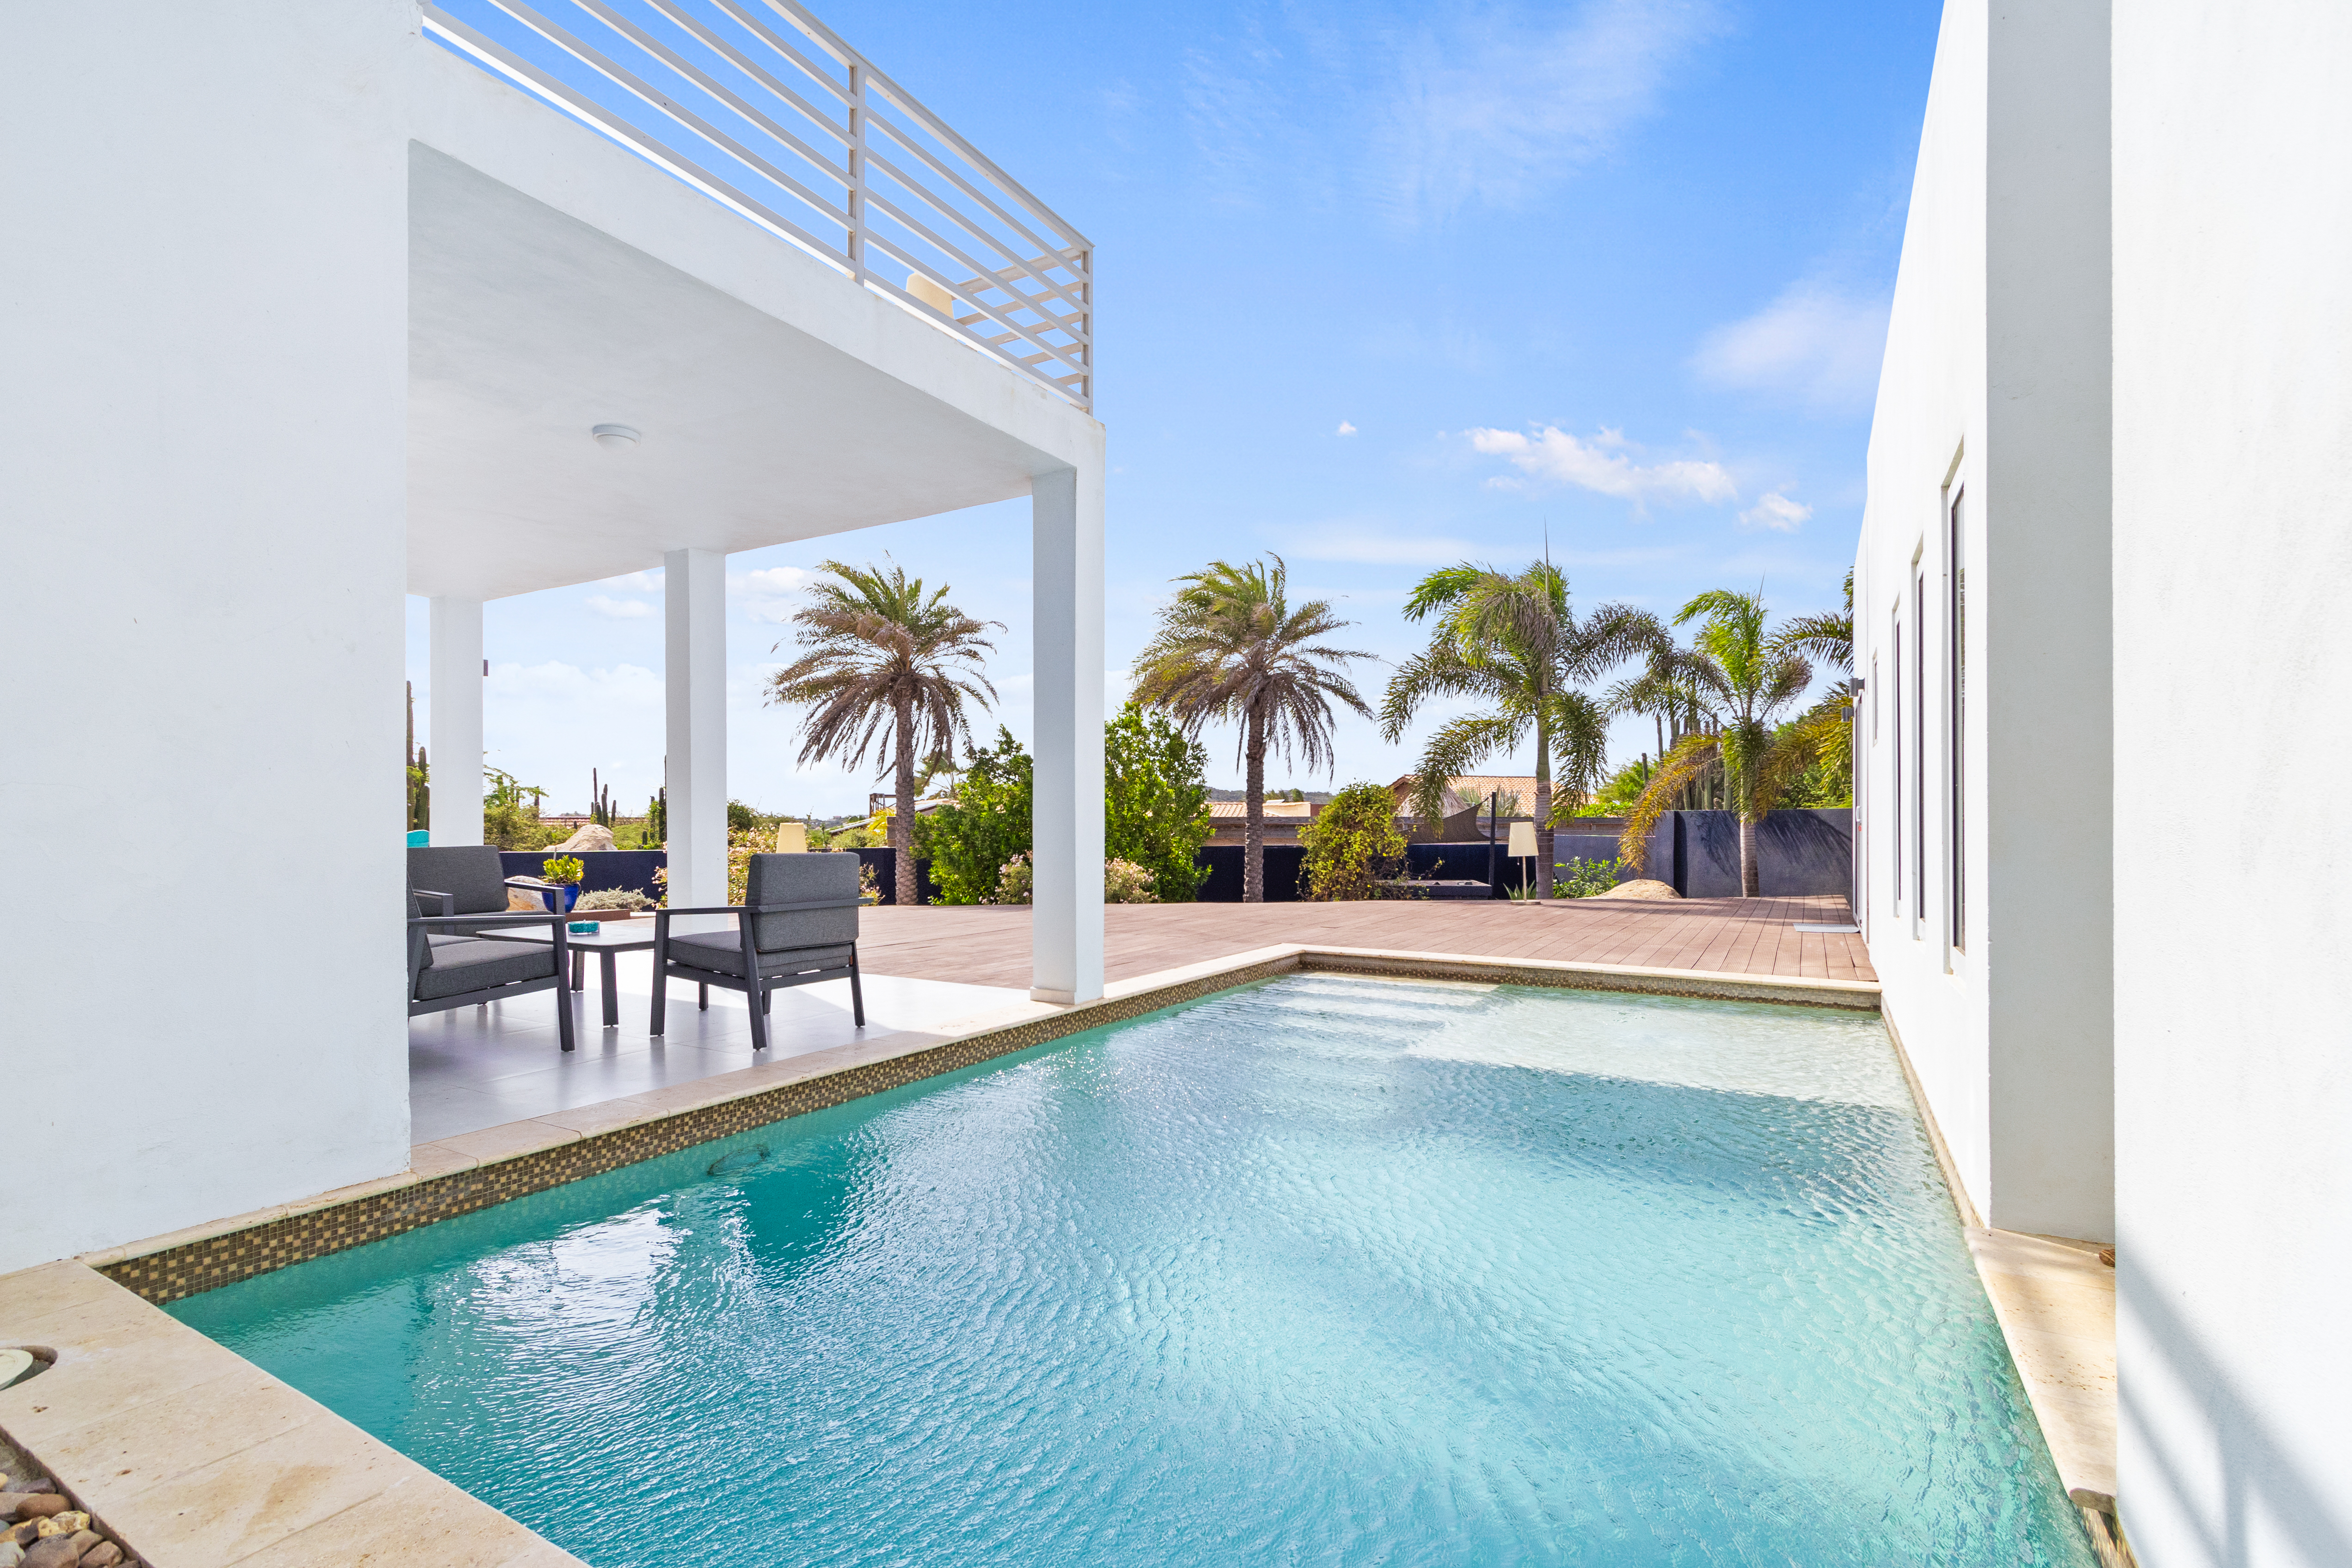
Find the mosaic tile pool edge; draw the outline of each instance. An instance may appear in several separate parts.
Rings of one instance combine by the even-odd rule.
[[[1283,958],[1080,1008],[635,1124],[369,1195],[105,1265],[96,1271],[157,1306],[707,1142],[881,1092],[1293,969],[1297,959]]]
[[[156,1306],[708,1142],[843,1103],[1281,973],[1301,971],[1778,1002],[1803,1005],[1877,1008],[1875,993],[1826,993],[1734,976],[1664,976],[1515,964],[1503,961],[1307,951],[1205,975],[638,1123],[100,1266],[97,1271]]]

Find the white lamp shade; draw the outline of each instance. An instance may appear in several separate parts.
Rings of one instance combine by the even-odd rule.
[[[1507,855],[1512,858],[1532,857],[1538,854],[1536,827],[1532,821],[1515,821],[1509,824]]]
[[[807,853],[806,825],[796,822],[786,822],[777,825],[775,848],[778,853]]]

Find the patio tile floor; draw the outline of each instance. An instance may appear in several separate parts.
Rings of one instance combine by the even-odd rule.
[[[771,1051],[754,1058],[744,1000],[739,994],[713,991],[709,1010],[698,1012],[692,985],[671,984],[665,1037],[647,1034],[651,973],[649,954],[619,955],[619,1026],[600,1028],[601,1001],[593,964],[584,991],[571,994],[578,1047],[567,1056],[559,1048],[553,1002],[546,993],[484,1008],[467,1008],[413,1018],[409,1026],[412,1142],[421,1144],[740,1070],[760,1060],[781,1060],[900,1030],[936,1030],[947,1023],[1030,1005],[1025,990],[868,973],[863,980],[867,1022],[862,1030],[852,1023],[848,983],[830,982],[779,992],[772,1004]]]

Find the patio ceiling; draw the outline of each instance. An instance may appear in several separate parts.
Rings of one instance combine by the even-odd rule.
[[[411,146],[409,591],[487,599],[658,566],[665,550],[699,548],[737,552],[1026,495],[1032,476],[1067,465],[887,370],[436,151]],[[743,241],[772,248],[788,288],[804,297],[839,291],[811,305],[835,316],[882,302],[745,224]],[[929,344],[906,354],[907,327],[950,354],[979,356],[919,322],[887,322],[874,349],[877,360],[929,358]],[[628,425],[643,436],[634,449],[606,451],[591,437],[593,426]]]

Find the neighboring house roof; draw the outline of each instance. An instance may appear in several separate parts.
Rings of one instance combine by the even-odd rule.
[[[1309,819],[1319,808],[1312,803],[1267,800],[1263,803],[1263,819],[1268,821],[1301,821]],[[1213,800],[1209,803],[1212,820],[1246,820],[1246,802]]]
[[[1448,781],[1449,798],[1446,815],[1452,816],[1476,804],[1482,810],[1489,796],[1499,790],[1507,798],[1503,804],[1507,808],[1511,804],[1507,797],[1517,795],[1517,816],[1528,816],[1533,814],[1537,780],[1531,775],[1460,775]],[[1391,786],[1401,812],[1408,812],[1416,775],[1407,774],[1396,780]],[[1505,816],[1515,815],[1506,808]]]

